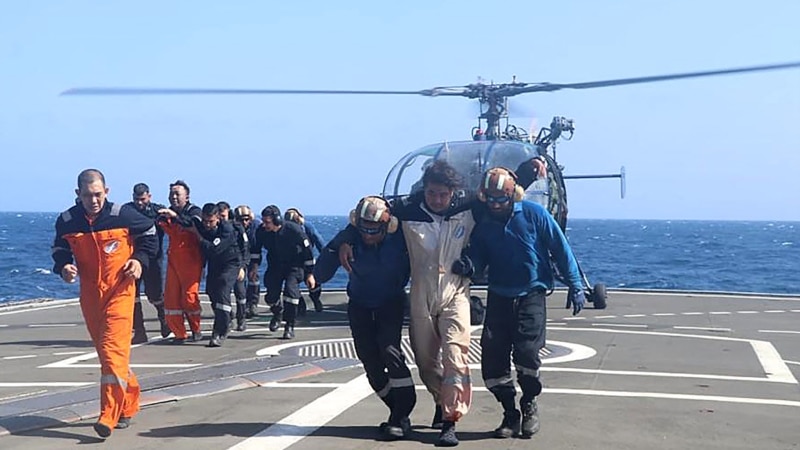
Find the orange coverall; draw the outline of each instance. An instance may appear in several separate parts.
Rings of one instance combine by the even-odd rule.
[[[200,217],[201,209],[189,202],[177,218],[162,220],[158,222],[169,238],[169,244],[167,253],[168,263],[164,296],[164,308],[166,321],[170,329],[174,334],[176,339],[186,339],[187,333],[184,321],[184,314],[187,318],[192,333],[200,333],[201,308],[199,296],[199,290],[204,264],[204,260],[198,238],[191,229],[192,216]]]
[[[140,386],[129,366],[131,333],[135,298],[135,279],[124,275],[122,268],[129,259],[137,259],[145,269],[150,259],[155,257],[158,246],[156,230],[152,220],[140,214],[132,207],[106,202],[97,217],[90,221],[86,216],[84,208],[79,204],[60,214],[56,222],[56,235],[52,251],[54,273],[60,274],[65,265],[74,263],[78,268],[80,284],[80,304],[87,328],[96,349],[101,365],[100,392],[101,408],[99,422],[113,429],[121,417],[131,417],[139,411]]]

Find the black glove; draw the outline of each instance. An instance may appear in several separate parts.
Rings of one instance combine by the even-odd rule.
[[[453,262],[451,269],[451,272],[457,275],[467,277],[471,277],[474,273],[474,268],[473,264],[471,260],[468,256],[461,256],[461,258]]]
[[[574,291],[574,296],[569,294],[573,291],[568,292],[567,300],[566,309],[573,308],[573,316],[579,314],[583,308],[585,304],[585,295],[583,290],[578,290]]]

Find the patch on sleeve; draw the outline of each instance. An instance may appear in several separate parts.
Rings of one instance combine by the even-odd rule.
[[[308,239],[304,239],[303,242],[304,246],[306,247],[310,247],[310,243]]]
[[[218,237],[213,240],[213,244],[214,246],[218,246],[222,240]]]

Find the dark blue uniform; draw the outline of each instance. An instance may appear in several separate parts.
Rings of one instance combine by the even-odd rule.
[[[213,327],[212,346],[215,337],[223,339],[227,336],[229,330],[230,316],[232,309],[230,302],[232,290],[238,274],[239,270],[244,264],[237,242],[237,235],[231,223],[226,221],[220,221],[215,229],[208,230],[201,226],[196,227],[201,235],[200,246],[207,263],[206,289],[210,299],[215,318]]]
[[[236,247],[239,252],[241,264],[240,267],[246,274],[250,260],[250,239],[247,231],[243,225],[237,222],[229,222],[233,227],[236,237]],[[237,306],[236,307],[237,330],[244,331],[245,323],[245,311],[247,307],[247,292],[245,283],[247,276],[241,280],[235,279],[233,291]]]
[[[410,278],[409,258],[402,230],[398,229],[395,233],[389,234],[376,246],[366,246],[360,238],[352,242],[354,258],[347,286],[349,323],[358,357],[363,364],[371,387],[391,410],[388,425],[401,426],[400,421],[408,417],[416,403],[416,394],[412,377],[401,350],[401,336],[406,298],[405,288]],[[340,265],[338,255],[339,243],[335,237],[322,252],[313,272],[317,283],[323,283],[331,279]]]
[[[550,263],[551,254],[561,274],[565,274],[571,287],[580,290],[582,285],[577,262],[561,229],[549,212],[537,203],[523,201],[514,204],[510,218],[505,222],[487,215],[483,216],[473,229],[467,254],[474,265],[475,272],[479,273],[488,265],[488,292],[486,316],[481,340],[482,352],[482,373],[486,386],[504,406],[507,412],[513,408],[516,393],[510,370],[510,357],[512,353],[522,394],[523,413],[532,407],[534,398],[541,393],[542,387],[539,377],[540,360],[539,352],[545,344],[546,318],[546,292],[554,286],[553,270]]]

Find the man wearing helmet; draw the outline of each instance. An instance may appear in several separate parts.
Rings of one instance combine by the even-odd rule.
[[[237,297],[243,292],[246,300],[245,319],[253,318],[256,314],[256,307],[258,303],[260,291],[260,281],[257,272],[251,274],[253,278],[248,276],[234,287]],[[244,230],[251,248],[255,242],[255,234],[257,229],[261,227],[261,222],[256,218],[249,206],[245,205],[239,205],[234,209],[233,216],[234,222],[240,225]],[[248,256],[248,265],[253,256]],[[248,249],[248,255],[250,255],[250,249]]]
[[[348,299],[348,319],[358,358],[362,362],[371,387],[390,410],[389,418],[378,427],[382,436],[385,440],[396,440],[407,436],[410,431],[409,416],[416,403],[416,394],[413,380],[402,351],[401,341],[406,293],[405,288],[410,276],[410,267],[403,231],[399,228],[397,219],[391,216],[388,203],[380,197],[364,197],[350,214],[350,224],[358,229],[359,237],[353,244],[354,260],[351,267],[347,289]],[[316,282],[322,283],[331,279],[340,265],[338,257],[338,244],[332,241],[322,252],[314,270]]]
[[[304,216],[300,210],[296,208],[288,208],[284,214],[284,220],[294,222],[302,226],[313,248],[316,248],[319,253],[323,252],[324,243],[323,238],[312,224],[305,220]],[[319,282],[313,289],[309,286],[309,296],[312,300],[316,312],[323,312],[323,305],[320,299],[321,297],[322,287]],[[298,307],[298,315],[304,315],[306,311],[306,303],[305,298],[301,295]]]
[[[474,226],[474,197],[461,195],[461,177],[453,167],[444,160],[436,160],[426,168],[422,178],[422,189],[393,203],[392,208],[393,215],[401,220],[409,254],[411,267],[410,322],[409,335],[420,375],[436,404],[432,427],[441,429],[437,446],[455,446],[459,444],[455,431],[455,423],[469,411],[472,398],[472,386],[468,364],[468,356],[470,341],[470,277],[453,273],[450,269],[454,261],[460,258]],[[537,169],[530,159],[520,165],[527,186],[535,179]],[[348,272],[353,255],[346,244],[340,247],[340,261]],[[350,236],[342,239],[346,242],[355,242],[354,230],[350,230]]]
[[[461,258],[453,263],[452,273],[469,277],[488,267],[488,291],[485,320],[481,340],[482,354],[481,359],[482,375],[486,386],[505,409],[502,424],[495,431],[495,437],[506,438],[517,435],[529,438],[540,429],[536,399],[543,389],[538,375],[541,364],[539,353],[545,343],[546,317],[546,293],[554,287],[553,271],[550,264],[551,255],[557,267],[577,294],[573,302],[573,315],[579,314],[585,302],[582,282],[575,257],[557,222],[542,205],[523,199],[524,191],[513,171],[497,166],[486,172],[478,189],[478,199],[486,205],[488,213],[478,220],[470,238],[470,245]],[[510,360],[512,354],[522,395],[520,402],[522,412],[516,409],[515,400],[516,391],[510,368]]]

